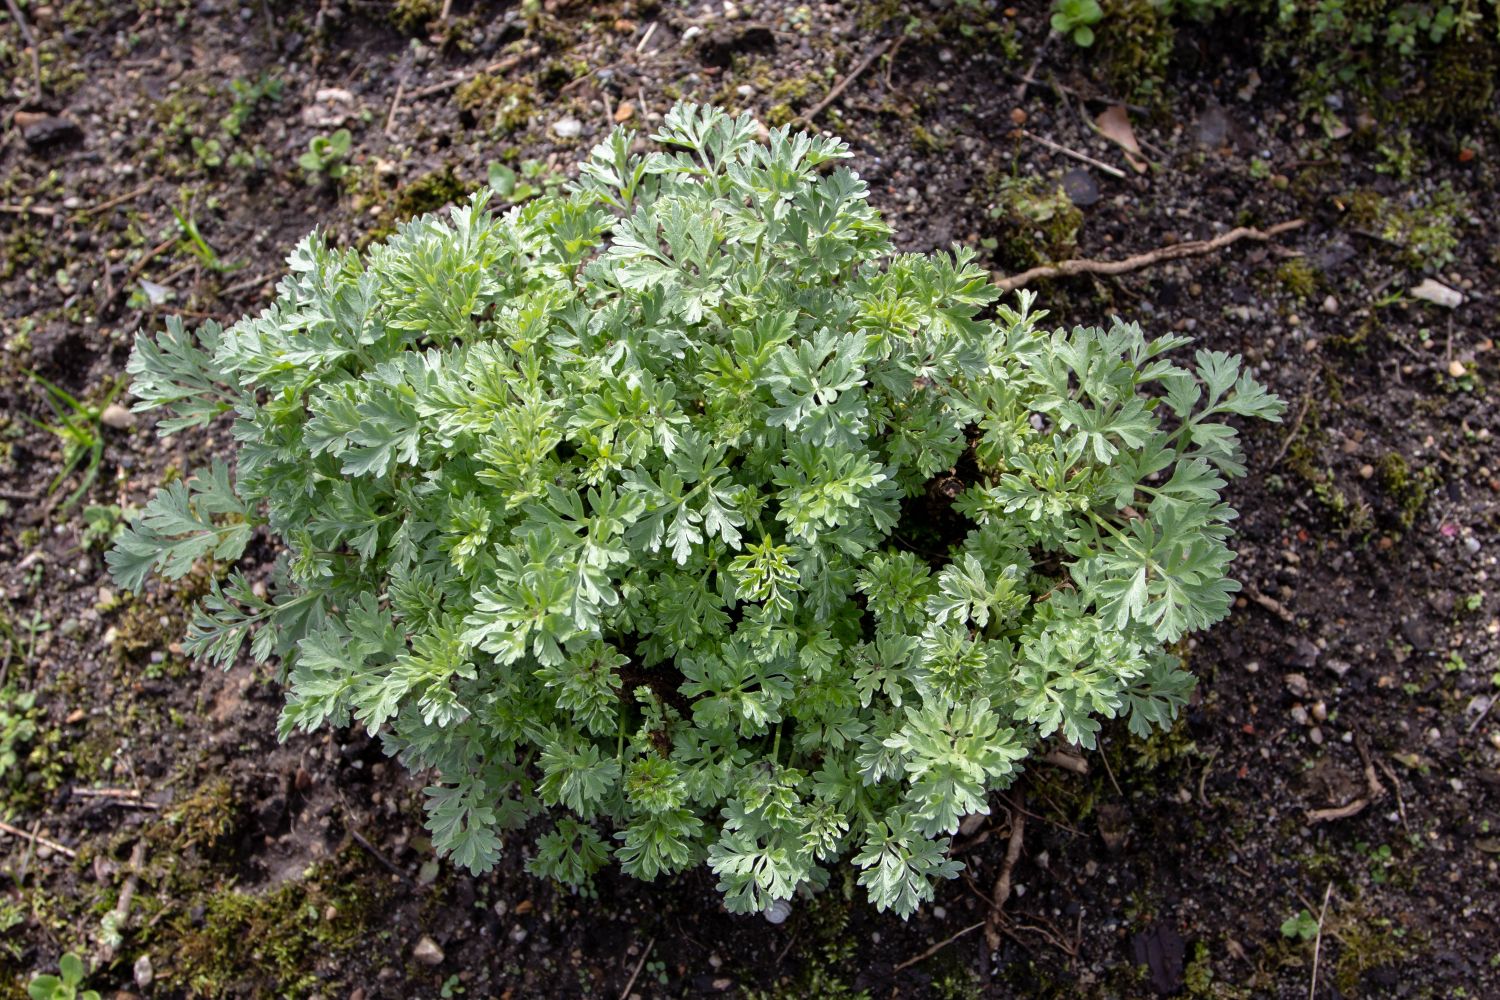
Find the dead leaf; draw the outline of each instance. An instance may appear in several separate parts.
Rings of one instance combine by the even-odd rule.
[[[1125,107],[1118,105],[1108,108],[1095,119],[1096,126],[1103,136],[1121,147],[1130,166],[1138,173],[1145,173],[1148,165],[1135,136]]]

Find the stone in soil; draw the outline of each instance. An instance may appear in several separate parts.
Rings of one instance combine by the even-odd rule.
[[[83,133],[79,126],[71,120],[60,116],[36,112],[17,111],[14,116],[14,122],[27,146],[37,152],[61,144],[81,140]]]

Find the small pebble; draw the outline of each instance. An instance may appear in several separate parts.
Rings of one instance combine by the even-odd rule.
[[[784,923],[791,913],[791,905],[787,900],[778,899],[773,901],[763,910],[763,915],[768,922],[777,925]]]
[[[1328,295],[1323,301],[1321,305],[1322,311],[1327,314],[1334,315],[1338,313],[1340,308],[1340,304],[1337,298],[1332,295]]]
[[[1360,477],[1367,480],[1373,477],[1375,470],[1372,464],[1363,464],[1359,470]]]
[[[510,940],[517,944],[524,942],[528,936],[528,931],[520,925],[515,925],[509,933]]]
[[[1482,546],[1479,540],[1473,536],[1466,536],[1464,539],[1464,545],[1467,551],[1471,554],[1476,554],[1481,550]]]
[[[564,139],[571,139],[579,137],[582,131],[582,124],[578,119],[571,117],[565,117],[553,123],[552,130],[557,137]]]
[[[142,954],[135,962],[132,969],[134,982],[138,988],[145,989],[149,987],[154,980],[154,968],[149,954]]]
[[[125,407],[117,403],[110,403],[100,414],[100,422],[113,429],[124,430],[134,426],[137,420],[137,416]]]
[[[419,940],[412,952],[413,959],[422,964],[430,966],[437,966],[444,961],[445,955],[442,949],[431,937],[423,936]]]
[[[1448,374],[1455,379],[1463,377],[1466,373],[1465,365],[1460,360],[1454,359],[1448,364]]]

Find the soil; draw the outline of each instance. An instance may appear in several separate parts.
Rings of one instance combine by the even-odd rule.
[[[1091,55],[1047,34],[1047,5],[972,3],[452,3],[445,21],[435,0],[29,2],[21,8],[39,48],[40,98],[17,25],[0,25],[0,61],[10,70],[0,168],[0,452],[3,717],[36,691],[35,730],[0,777],[0,818],[25,835],[0,836],[0,998],[78,951],[104,996],[493,997],[611,996],[1475,997],[1500,996],[1500,711],[1484,714],[1500,683],[1500,595],[1490,584],[1500,540],[1500,459],[1490,379],[1499,375],[1495,100],[1471,120],[1394,125],[1333,101],[1314,109],[1233,20],[1181,28],[1158,91],[1129,114],[1149,168],[1140,173],[1089,122],[1114,102],[1105,37]],[[778,120],[808,111],[878,43],[894,40],[816,120],[846,138],[904,250],[970,243],[1004,273],[1056,256],[1113,258],[1241,225],[1308,220],[1288,235],[1111,278],[1076,278],[1037,286],[1057,322],[1093,324],[1116,314],[1241,354],[1291,404],[1286,424],[1248,429],[1248,477],[1233,486],[1244,596],[1231,619],[1182,648],[1201,685],[1178,726],[1145,742],[1111,724],[1084,772],[1037,764],[956,847],[969,869],[908,923],[876,914],[841,880],[779,925],[724,913],[706,871],[654,885],[605,874],[590,895],[574,895],[524,874],[521,849],[478,879],[433,861],[421,824],[421,786],[360,730],[275,739],[275,671],[241,662],[226,673],[185,660],[177,643],[206,578],[121,596],[105,574],[101,538],[162,479],[230,450],[227,427],[158,442],[148,425],[110,412],[97,476],[77,505],[63,503],[83,473],[48,491],[64,459],[38,375],[95,404],[123,377],[133,331],[175,315],[228,322],[266,301],[289,247],[315,225],[354,245],[485,182],[487,164],[535,159],[557,178],[617,120],[649,125],[677,98],[712,100]],[[1028,818],[996,951],[980,925],[1021,809]],[[341,126],[353,135],[343,177],[309,176],[297,158]],[[1464,294],[1457,309],[1421,302],[1408,290],[1426,275]],[[244,96],[263,80],[280,81],[279,99]],[[1033,135],[1115,168],[1069,158]]]

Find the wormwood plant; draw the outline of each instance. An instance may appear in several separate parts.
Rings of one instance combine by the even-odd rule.
[[[833,163],[850,155],[842,141],[775,130],[763,144],[750,117],[684,104],[665,116],[655,153],[637,155],[625,130],[595,148],[571,188],[491,215],[483,192],[445,218],[421,217],[363,255],[329,248],[316,233],[297,246],[273,306],[234,325],[138,337],[130,365],[139,410],[164,409],[167,435],[231,411],[238,456],[161,489],[109,556],[118,583],[139,591],[152,571],[176,579],[202,558],[231,562],[262,528],[285,545],[269,597],[236,571],[212,589],[190,626],[188,649],[227,666],[247,639],[256,659],[279,658],[289,692],[279,732],[361,722],[412,769],[429,775],[428,826],[439,849],[476,872],[495,864],[505,831],[548,817],[527,867],[576,886],[611,860],[647,881],[706,861],[733,911],[754,911],[828,877],[828,866],[850,853],[875,904],[907,915],[961,867],[944,853],[963,815],[982,811],[1045,736],[1093,747],[1100,717],[1124,716],[1142,734],[1174,717],[1193,680],[1162,647],[1225,616],[1234,590],[1224,478],[1244,473],[1229,415],[1276,418],[1282,407],[1223,353],[1200,351],[1189,368],[1167,358],[1187,337],[1147,338],[1136,325],[1045,332],[1029,295],[983,319],[998,296],[970,254],[897,254],[860,178]]]

